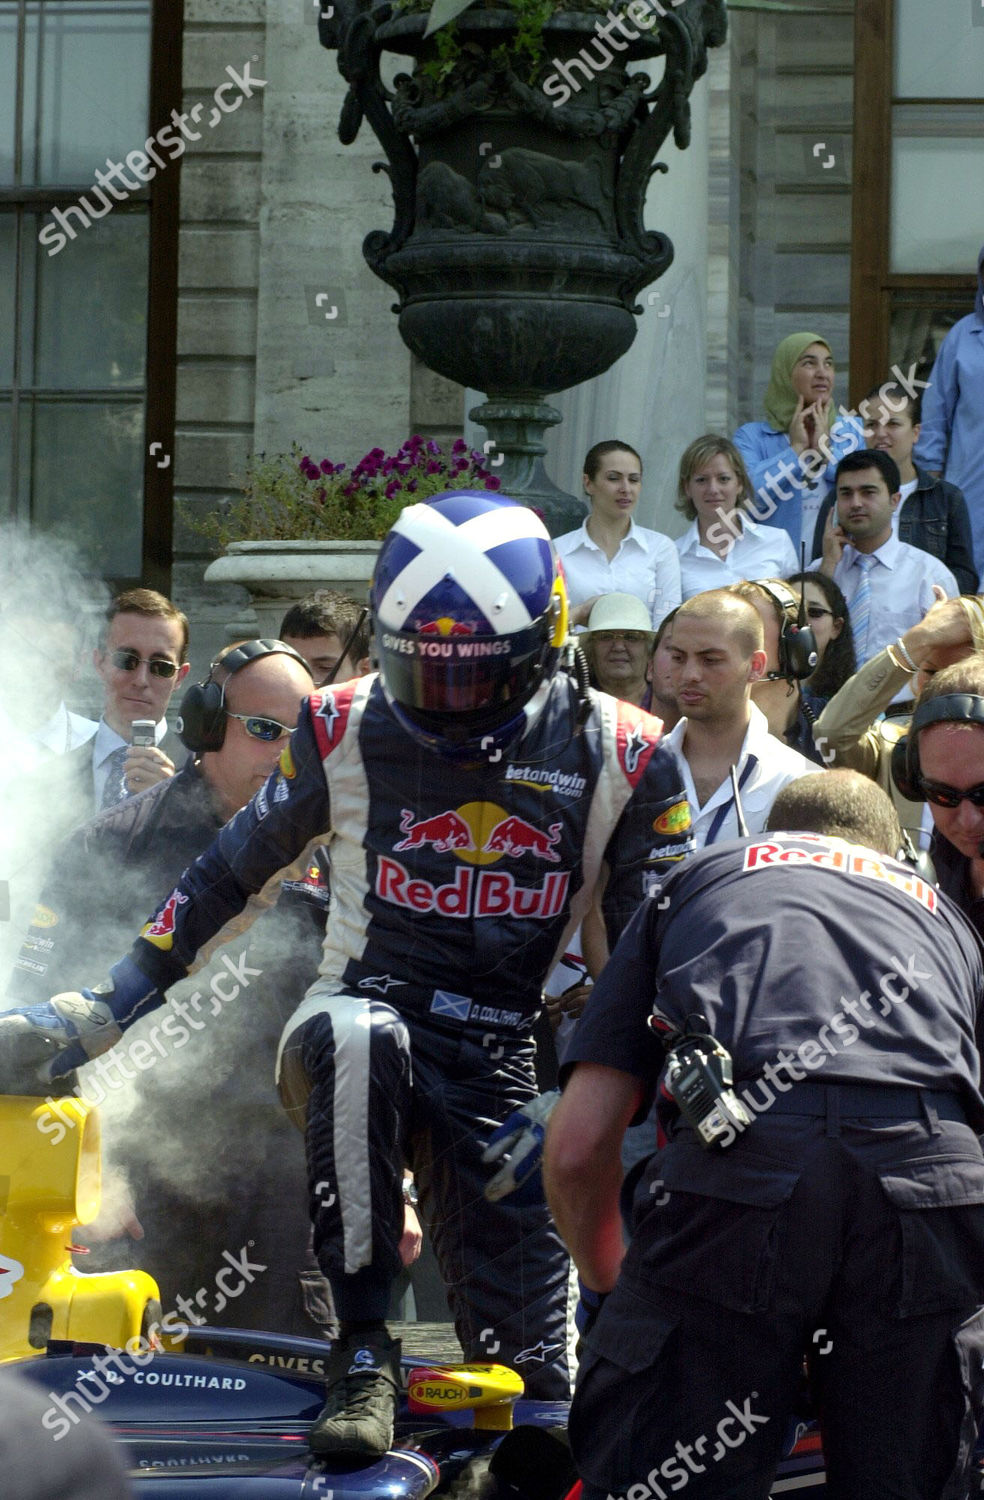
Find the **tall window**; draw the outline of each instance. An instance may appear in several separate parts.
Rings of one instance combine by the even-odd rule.
[[[953,0],[857,0],[855,154],[852,263],[852,373],[859,393],[883,377],[891,364],[930,366],[947,330],[972,308],[978,254],[984,237],[984,150],[984,4]]]
[[[161,580],[168,564],[159,547],[160,525],[147,512],[158,496],[144,494],[147,464],[148,339],[154,187],[132,169],[151,133],[153,5],[144,0],[0,0],[0,513],[28,521],[40,529],[72,537],[86,552],[94,569],[116,581]]]

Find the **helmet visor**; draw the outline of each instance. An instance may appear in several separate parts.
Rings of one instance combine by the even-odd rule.
[[[394,631],[377,624],[375,639],[381,672],[391,697],[405,708],[422,715],[439,714],[482,718],[492,710],[509,710],[526,701],[541,679],[545,653],[548,643],[548,622],[542,618],[526,630],[507,635],[481,636],[464,633],[438,634]]]

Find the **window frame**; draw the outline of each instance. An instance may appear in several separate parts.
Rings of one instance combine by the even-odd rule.
[[[894,98],[894,0],[856,0],[850,323],[850,361],[852,406],[888,375],[891,357],[892,298],[895,291],[925,292],[928,306],[941,293],[947,300],[966,295],[966,311],[970,311],[977,283],[975,273],[892,273],[890,265],[892,109],[896,103],[923,103],[931,101]],[[984,99],[947,99],[948,104],[983,103]]]
[[[169,593],[173,555],[173,490],[176,389],[180,158],[131,195],[132,202],[147,204],[148,236],[148,271],[145,336],[143,511],[140,575],[111,577],[106,580],[115,591],[141,584]],[[150,74],[148,84],[147,133],[150,137],[181,103],[183,8],[165,0],[150,0]],[[0,186],[0,209],[18,220],[17,269],[23,268],[24,211],[42,213],[53,207],[68,207],[90,188],[91,182],[53,187]],[[16,12],[18,31],[17,92],[23,88],[25,27],[27,0],[19,0]],[[21,424],[13,422],[12,479],[16,490],[19,479],[18,443]],[[16,409],[20,369],[20,337],[16,337],[13,349],[14,404]],[[19,130],[14,141],[15,161],[23,148]],[[164,445],[151,457],[150,446],[157,441]],[[128,211],[126,202],[115,207],[113,213]],[[163,454],[169,459],[165,468],[158,465]],[[16,119],[22,113],[17,98]]]

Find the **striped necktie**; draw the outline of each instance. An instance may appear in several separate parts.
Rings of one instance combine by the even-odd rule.
[[[871,602],[870,571],[875,562],[875,557],[865,554],[857,554],[855,561],[860,573],[860,580],[855,594],[850,606],[850,615],[854,635],[857,661],[859,666],[865,663],[872,653],[867,645],[870,631]]]
[[[104,810],[114,806],[128,795],[123,773],[124,763],[130,748],[128,744],[115,749],[108,758],[107,774],[100,808]]]

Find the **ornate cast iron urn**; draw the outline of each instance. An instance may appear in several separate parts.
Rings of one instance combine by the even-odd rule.
[[[396,210],[392,230],[368,233],[362,248],[371,269],[399,292],[399,328],[406,345],[433,371],[488,393],[471,414],[496,442],[503,490],[542,508],[554,535],[580,523],[584,503],[556,488],[543,469],[543,431],[561,418],[542,398],[604,372],[629,348],[635,335],[638,293],[669,267],[674,251],[667,235],[643,226],[644,202],[656,155],[672,129],[678,148],[690,143],[689,93],[707,65],[707,48],[725,40],[725,0],[640,0],[606,13],[558,9],[542,26],[542,59],[531,69],[516,10],[469,7],[454,21],[454,59],[426,32],[424,13],[398,10],[387,0],[335,0],[319,23],[322,44],[338,50],[338,66],[349,87],[338,127],[341,141],[350,144],[366,118],[386,153]],[[388,88],[379,74],[383,51],[408,55],[415,65]],[[663,57],[659,81],[625,71],[628,62]]]

